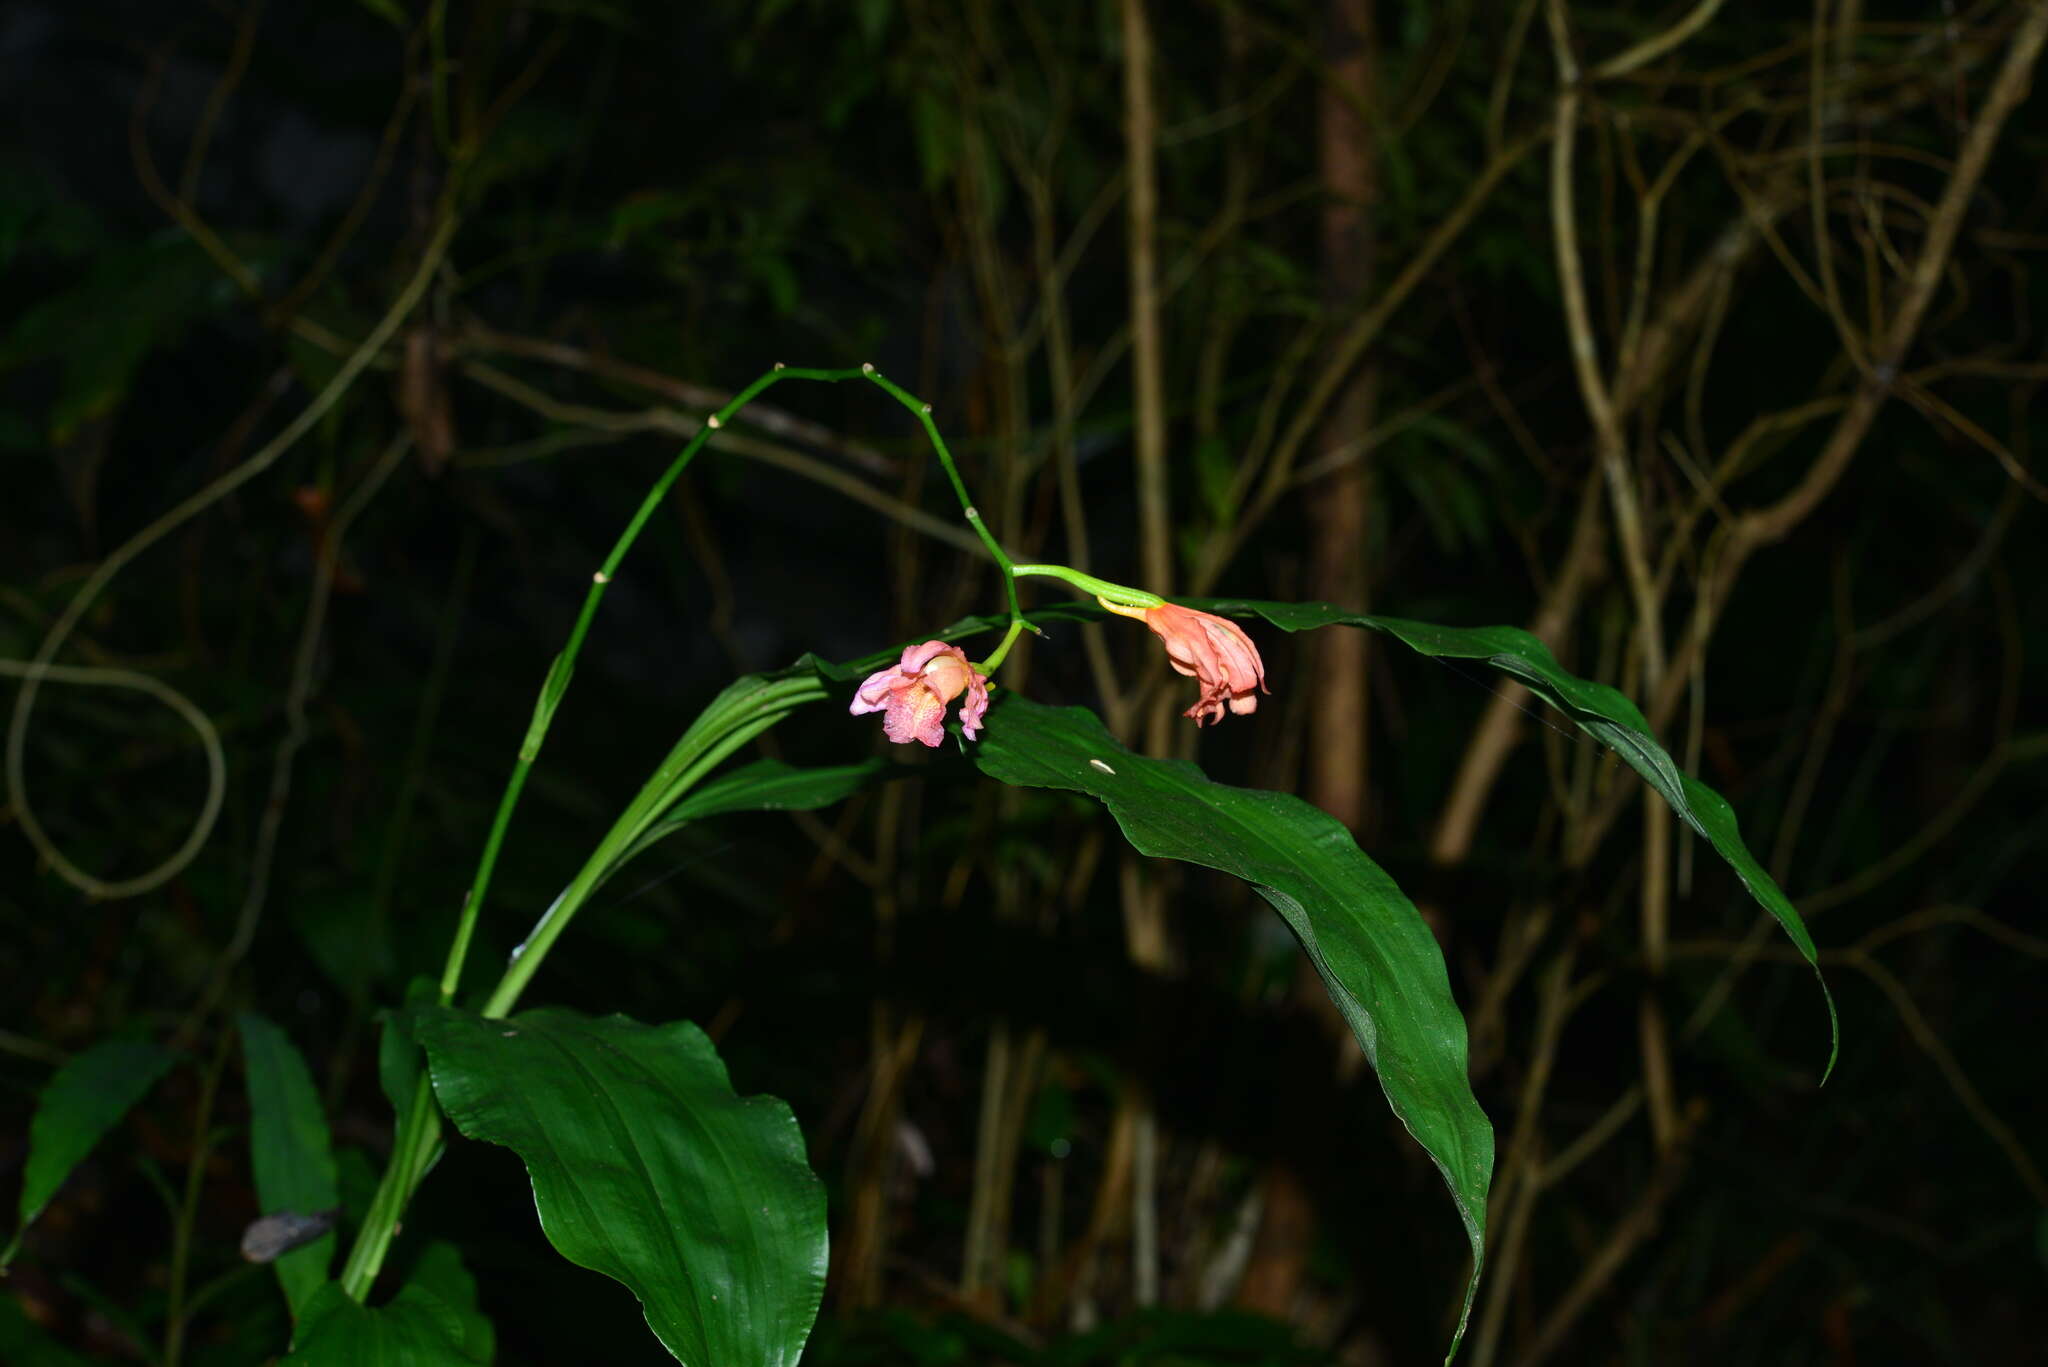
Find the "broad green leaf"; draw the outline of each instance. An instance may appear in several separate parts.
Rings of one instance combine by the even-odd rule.
[[[18,1228],[14,1239],[0,1256],[0,1268],[10,1261],[24,1231],[36,1219],[72,1171],[108,1131],[141,1099],[176,1059],[171,1051],[148,1041],[116,1038],[95,1045],[67,1061],[44,1086],[30,1127],[28,1152],[18,1204]]]
[[[261,1215],[290,1211],[310,1215],[336,1208],[339,1200],[336,1165],[319,1096],[303,1058],[281,1029],[260,1015],[244,1011],[236,1017],[244,1046],[247,1091],[251,1114],[250,1139],[253,1174]],[[295,1319],[305,1313],[314,1294],[327,1280],[336,1238],[331,1233],[279,1257],[273,1264]]]
[[[818,1309],[827,1265],[823,1188],[807,1165],[803,1140],[790,1109],[773,1098],[736,1096],[709,1038],[690,1023],[648,1026],[617,1015],[596,1020],[562,1009],[540,1009],[502,1020],[441,1008],[420,1014],[416,1028],[427,1052],[434,1089],[444,1111],[465,1136],[511,1147],[527,1165],[543,1230],[565,1258],[623,1282],[640,1298],[650,1328],[676,1358],[692,1367],[776,1367],[797,1362]]]
[[[1839,1052],[1839,1025],[1834,1004],[1819,969],[1815,947],[1797,910],[1743,843],[1732,808],[1719,794],[1682,771],[1654,737],[1642,713],[1620,691],[1564,671],[1540,638],[1514,627],[1454,628],[1395,618],[1352,614],[1325,603],[1299,604],[1221,599],[1187,601],[1188,606],[1229,616],[1261,618],[1289,632],[1331,625],[1359,626],[1391,634],[1422,655],[1477,660],[1512,676],[1615,752],[1650,784],[1685,822],[1707,840],[1733,870],[1759,904],[1774,917],[1814,970],[1821,986],[1830,1026],[1830,1051],[1823,1081],[1832,1070]]]
[[[1483,1259],[1487,1193],[1494,1156],[1492,1127],[1472,1095],[1467,1075],[1466,1026],[1452,993],[1439,947],[1416,909],[1334,818],[1296,796],[1218,785],[1189,762],[1144,758],[1122,747],[1086,708],[1050,708],[1014,694],[993,707],[983,739],[971,752],[982,772],[1012,785],[1081,791],[1103,802],[1138,852],[1216,868],[1253,884],[1294,932],[1374,1067],[1393,1111],[1440,1168],[1466,1230],[1475,1262],[1457,1332],[1461,1339]]]
[[[283,1361],[291,1367],[473,1367],[490,1362],[487,1324],[483,1356],[473,1355],[468,1346],[471,1321],[479,1317],[465,1314],[416,1280],[385,1305],[373,1308],[354,1302],[335,1281],[320,1284],[305,1306],[294,1333],[292,1353]]]

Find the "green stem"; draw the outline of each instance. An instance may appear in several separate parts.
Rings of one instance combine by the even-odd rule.
[[[824,688],[814,680],[798,679],[774,686],[721,719],[721,725],[706,732],[686,759],[673,754],[663,770],[676,766],[681,770],[673,781],[658,774],[605,837],[577,875],[520,946],[480,1012],[487,1020],[508,1016],[526,986],[577,911],[646,829],[715,767],[743,745],[788,715],[798,705],[824,697]]]
[[[710,417],[651,488],[594,577],[567,643],[551,668],[500,803],[462,910],[441,981],[441,1004],[449,1005],[458,986],[476,920],[487,891],[502,843],[531,765],[537,757],[597,609],[620,564],[668,492],[711,435],[745,405],[774,384],[788,377],[834,383],[863,376],[861,369],[822,370],[781,367],[759,377]]]
[[[570,679],[598,605],[628,551],[680,475],[713,433],[767,388],[787,378],[832,383],[868,378],[919,419],[961,504],[966,519],[1003,574],[1011,616],[1010,634],[993,658],[997,663],[1025,622],[1017,599],[1014,564],[979,517],[929,407],[868,365],[840,370],[777,366],[737,393],[707,420],[651,488],[594,577],[567,643],[547,674],[462,906],[441,977],[439,1001],[447,1007],[457,993],[479,916],[513,814]],[[485,1016],[507,1015],[563,928],[620,855],[662,811],[740,745],[785,716],[792,707],[824,694],[815,681],[788,681],[794,688],[774,686],[699,719],[528,939],[484,1004]],[[428,1076],[423,1070],[394,1149],[341,1278],[345,1292],[360,1303],[367,1294],[387,1254],[399,1218],[438,1147],[440,1123]]]
[[[1090,594],[1124,606],[1143,608],[1156,608],[1165,604],[1165,599],[1147,591],[1106,581],[1063,565],[1053,564],[1012,565],[1011,570],[1017,577],[1035,576],[1050,577],[1070,583]]]
[[[383,1264],[406,1204],[432,1159],[439,1140],[441,1118],[433,1097],[429,1074],[423,1067],[417,1080],[411,1102],[380,1184],[366,1213],[364,1223],[339,1280],[345,1294],[362,1303]]]
[[[975,667],[977,671],[985,675],[993,674],[1001,664],[1015,641],[1029,623],[1014,616],[1005,635],[995,650]]]
[[[1016,568],[999,543],[985,525],[971,499],[948,449],[933,419],[931,405],[919,400],[888,379],[870,365],[862,366],[862,373],[877,386],[895,398],[915,415],[924,428],[962,507],[964,516],[996,562],[1003,574],[1006,593],[1013,623],[1024,620],[1015,587]]]

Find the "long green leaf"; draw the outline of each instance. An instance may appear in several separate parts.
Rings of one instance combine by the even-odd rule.
[[[119,1039],[99,1042],[66,1062],[44,1086],[30,1128],[28,1153],[18,1205],[18,1230],[0,1258],[0,1268],[9,1262],[27,1227],[36,1219],[73,1170],[108,1131],[141,1099],[176,1059],[171,1051],[148,1041]]]
[[[1467,1081],[1466,1024],[1452,996],[1440,949],[1414,906],[1334,818],[1296,796],[1218,785],[1188,762],[1145,758],[1122,747],[1087,709],[1050,707],[1013,695],[996,704],[973,758],[985,773],[1008,784],[1081,791],[1103,802],[1138,852],[1214,868],[1248,881],[1280,913],[1305,950],[1375,1069],[1393,1111],[1438,1165],[1466,1230],[1474,1262],[1456,1335],[1461,1339],[1483,1261],[1487,1193],[1494,1157],[1493,1132]]]
[[[893,768],[880,759],[846,766],[799,768],[771,759],[762,759],[712,779],[685,796],[669,812],[662,824],[691,822],[715,815],[741,811],[814,810],[837,803]]]
[[[648,1026],[617,1015],[597,1020],[559,1009],[540,1009],[498,1021],[444,1008],[419,1015],[415,1030],[426,1048],[435,1095],[463,1135],[513,1148],[527,1165],[543,1230],[564,1257],[627,1284],[641,1300],[649,1326],[674,1356],[691,1367],[780,1367],[797,1362],[821,1300],[827,1261],[823,1188],[807,1166],[803,1139],[787,1106],[769,1097],[739,1098],[707,1036],[690,1023]]]
[[[237,1020],[244,1046],[247,1089],[251,1114],[250,1135],[252,1166],[258,1200],[263,1216],[287,1211],[310,1215],[336,1208],[339,1200],[336,1166],[319,1096],[302,1056],[280,1028],[256,1013],[239,1012]],[[274,1266],[295,1319],[305,1313],[314,1294],[327,1280],[336,1238],[331,1232],[276,1259]]]
[[[1644,716],[1628,698],[1609,686],[1580,678],[1563,669],[1540,638],[1514,627],[1455,628],[1396,618],[1359,615],[1322,603],[1285,603],[1230,599],[1186,600],[1189,607],[1230,616],[1256,616],[1289,632],[1334,625],[1361,627],[1390,634],[1422,655],[1476,660],[1509,674],[1620,756],[1727,862],[1757,902],[1774,917],[1812,967],[1820,984],[1830,1026],[1830,1050],[1823,1081],[1832,1070],[1839,1052],[1839,1024],[1834,1003],[1819,969],[1815,947],[1797,910],[1745,846],[1731,806],[1712,789],[1682,771],[1654,737]]]
[[[892,765],[878,759],[847,766],[800,768],[764,758],[706,782],[678,801],[661,819],[648,827],[616,861],[614,871],[662,840],[707,817],[742,811],[809,811],[833,805],[892,771]]]

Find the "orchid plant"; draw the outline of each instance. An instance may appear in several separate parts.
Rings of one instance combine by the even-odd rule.
[[[978,514],[928,406],[871,367],[821,371],[777,366],[712,415],[652,488],[593,579],[566,646],[548,671],[458,917],[441,978],[386,1015],[379,1073],[395,1113],[391,1156],[337,1275],[331,1209],[340,1204],[326,1125],[304,1063],[282,1031],[255,1015],[242,1018],[262,1227],[251,1254],[273,1262],[295,1322],[289,1363],[487,1362],[492,1338],[457,1254],[407,1227],[403,1284],[371,1306],[412,1198],[446,1147],[444,1127],[515,1150],[528,1168],[542,1230],[564,1257],[620,1280],[640,1298],[650,1329],[680,1362],[790,1365],[800,1357],[822,1297],[827,1251],[824,1199],[792,1114],[778,1101],[737,1096],[708,1037],[688,1022],[654,1025],[546,1008],[514,1012],[554,944],[594,892],[625,863],[681,827],[735,810],[827,807],[879,777],[874,763],[803,769],[769,761],[731,764],[750,743],[800,707],[850,693],[851,715],[879,714],[888,742],[940,747],[951,715],[968,761],[999,783],[1083,792],[1106,807],[1137,852],[1220,869],[1249,883],[1287,922],[1376,1070],[1390,1107],[1439,1169],[1470,1244],[1471,1271],[1453,1305],[1455,1354],[1483,1265],[1494,1134],[1467,1081],[1465,1028],[1437,943],[1412,904],[1334,819],[1295,797],[1214,784],[1192,765],[1133,752],[1083,708],[1053,708],[996,688],[995,677],[1021,633],[1038,629],[1019,603],[1019,580],[1053,578],[1093,599],[1037,613],[1038,619],[1132,617],[1150,629],[1197,695],[1184,714],[1198,725],[1254,714],[1268,685],[1261,653],[1236,618],[1284,631],[1363,628],[1387,634],[1420,654],[1478,661],[1506,673],[1628,764],[1719,853],[1809,960],[1815,952],[1796,911],[1745,848],[1726,802],[1677,768],[1626,697],[1564,671],[1538,639],[1510,627],[1460,628],[1350,613],[1329,605],[1216,600],[1180,603],[1061,564],[1015,563]],[[808,656],[785,670],[738,679],[693,721],[477,1002],[456,1001],[497,858],[603,596],[651,514],[711,434],[766,388],[789,379],[871,382],[921,423],[971,528],[1000,572],[1006,610],[844,665]],[[36,1125],[87,1098],[121,1092],[106,1077],[144,1064],[89,1050],[51,1083]],[[998,644],[978,661],[954,640],[1000,629]]]

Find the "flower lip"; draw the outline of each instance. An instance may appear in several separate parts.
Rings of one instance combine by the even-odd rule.
[[[960,715],[963,735],[976,740],[988,705],[987,678],[972,667],[962,649],[935,639],[905,648],[897,664],[873,673],[858,688],[849,709],[852,716],[883,711],[885,736],[893,743],[919,742],[933,749],[942,743],[946,707],[964,694]]]

